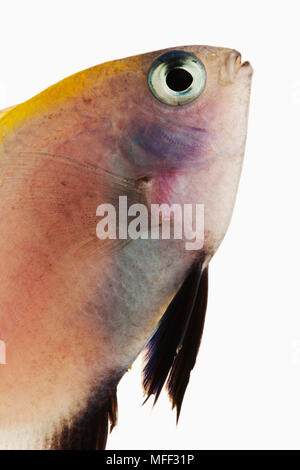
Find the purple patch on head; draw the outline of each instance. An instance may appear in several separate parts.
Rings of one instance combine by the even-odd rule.
[[[128,136],[122,138],[120,146],[126,157],[135,166],[150,170],[159,168],[168,170],[185,169],[194,167],[199,168],[207,159],[208,142],[209,134],[205,129],[186,126],[180,126],[176,127],[165,124],[163,125],[146,121],[142,121],[134,124]]]

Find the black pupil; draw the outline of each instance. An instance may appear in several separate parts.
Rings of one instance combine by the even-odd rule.
[[[174,91],[178,92],[186,90],[192,83],[193,82],[193,78],[191,74],[189,72],[182,68],[174,68],[168,73],[166,78],[166,82],[169,88]]]

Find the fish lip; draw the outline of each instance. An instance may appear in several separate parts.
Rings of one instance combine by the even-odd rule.
[[[226,57],[223,69],[222,80],[223,82],[232,83],[234,82],[237,75],[241,70],[246,71],[249,76],[252,75],[253,71],[252,67],[249,61],[242,62],[242,57],[239,52],[235,50],[231,50]],[[225,76],[227,78],[224,80]]]
[[[253,69],[251,63],[248,61],[244,61],[241,65],[240,69],[247,70],[248,74],[251,75],[253,74]]]

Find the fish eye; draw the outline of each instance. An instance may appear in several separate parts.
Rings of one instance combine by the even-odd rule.
[[[203,92],[206,81],[206,72],[203,64],[194,55],[181,51],[171,51],[157,58],[152,65],[148,74],[148,81],[149,87],[154,96],[160,101],[165,104],[173,106],[184,105],[193,101]]]

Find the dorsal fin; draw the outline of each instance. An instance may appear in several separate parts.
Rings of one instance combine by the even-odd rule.
[[[189,381],[190,373],[194,366],[199,348],[203,331],[207,303],[208,281],[208,267],[202,268],[201,264],[196,263],[192,268],[183,284],[171,302],[152,337],[146,347],[145,358],[147,362],[143,371],[143,385],[147,400],[154,393],[156,403],[166,379],[168,393],[172,402],[172,408],[176,407],[178,420],[185,391]]]

